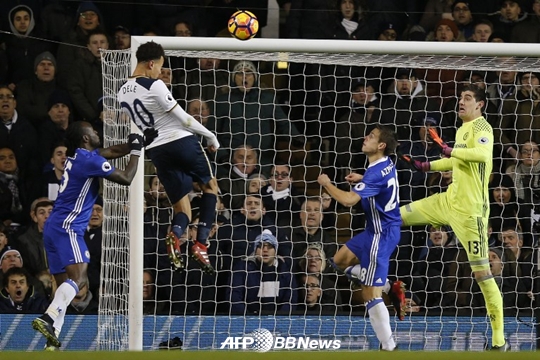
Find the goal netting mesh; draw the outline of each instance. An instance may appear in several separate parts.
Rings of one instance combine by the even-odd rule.
[[[165,49],[167,56],[163,78],[180,105],[218,135],[222,147],[213,159],[220,188],[220,200],[215,229],[209,241],[209,256],[217,273],[207,276],[185,255],[186,270],[180,273],[171,269],[164,242],[172,214],[171,206],[148,159],[144,171],[144,235],[129,233],[129,217],[130,195],[125,187],[104,182],[104,231],[98,343],[101,349],[128,349],[129,280],[129,269],[130,243],[144,241],[143,349],[173,348],[181,342],[184,349],[219,349],[229,336],[238,337],[266,328],[275,336],[341,340],[341,350],[378,349],[378,342],[369,323],[360,291],[323,265],[350,237],[364,228],[363,210],[359,207],[345,208],[331,202],[316,181],[319,173],[326,173],[341,189],[349,189],[343,178],[350,170],[362,172],[368,164],[361,152],[361,139],[372,124],[382,123],[395,127],[402,152],[433,161],[441,154],[425,137],[426,126],[435,127],[449,143],[453,143],[456,130],[461,124],[457,116],[459,88],[471,81],[485,87],[488,94],[486,117],[495,130],[494,171],[490,185],[490,262],[504,299],[506,334],[514,350],[534,350],[539,339],[536,332],[539,303],[537,235],[540,229],[540,106],[540,63],[538,57],[377,54],[331,52],[322,45],[313,52],[289,52],[178,50]],[[400,245],[392,256],[389,279],[402,279],[407,285],[409,311],[404,321],[399,321],[389,301],[391,321],[400,350],[482,350],[491,338],[482,295],[473,277],[464,252],[450,227],[436,228],[429,227],[403,228]],[[105,146],[124,142],[131,129],[116,100],[116,94],[130,72],[131,52],[105,51],[103,57]],[[445,190],[451,181],[451,173],[415,173],[398,162],[401,204]],[[265,228],[271,230],[279,242],[276,267],[263,267],[251,257],[254,240]],[[195,231],[200,194],[195,186],[191,195],[194,221],[184,236],[191,239]],[[125,158],[114,165],[125,167]]]

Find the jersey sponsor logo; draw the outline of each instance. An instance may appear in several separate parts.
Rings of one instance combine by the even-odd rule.
[[[365,189],[365,184],[362,182],[358,183],[355,187],[356,190],[359,191],[363,191],[361,190]]]
[[[174,101],[174,99],[172,95],[173,94],[168,93],[166,96],[166,101],[169,103]]]
[[[481,137],[478,141],[479,143],[484,145],[485,144],[489,143],[489,139],[486,137]]]
[[[112,168],[111,164],[107,161],[102,164],[102,170],[105,172],[107,172],[111,170]]]
[[[464,134],[463,139],[464,141],[467,140],[467,139],[469,135],[468,131],[467,133]]]

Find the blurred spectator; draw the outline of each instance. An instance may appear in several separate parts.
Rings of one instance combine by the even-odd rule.
[[[344,177],[348,174],[349,170],[363,168],[366,162],[366,158],[361,149],[366,130],[366,124],[371,122],[372,115],[374,110],[379,107],[380,101],[375,91],[375,86],[372,82],[367,82],[363,79],[353,81],[350,91],[351,95],[350,104],[350,109],[347,114],[341,117],[336,126],[335,139],[336,157],[337,164],[340,169],[338,173],[339,181],[343,181]]]
[[[17,5],[11,9],[8,15],[10,28],[13,35],[5,36],[5,46],[8,62],[9,75],[8,79],[9,87],[13,90],[17,84],[26,79],[31,79],[35,71],[34,61],[37,55],[49,50],[48,43],[37,39],[41,36],[34,31],[36,21],[32,9],[25,5]]]
[[[518,202],[523,205],[530,208],[530,216],[532,224],[533,235],[536,239],[540,233],[540,148],[536,142],[532,141],[527,141],[519,147],[519,161],[517,165],[513,165],[508,168],[507,172],[514,180]]]
[[[522,84],[518,86],[518,90],[515,95],[506,97],[502,105],[502,114],[494,132],[494,136],[500,140],[505,151],[505,155],[513,161],[518,157],[517,146],[528,141],[533,141],[540,144],[540,124],[536,120],[540,114],[540,77],[540,73],[527,73],[518,73],[517,80]]]
[[[385,24],[383,24],[380,28],[379,34],[377,40],[382,41],[396,41],[399,37],[399,33],[398,35],[397,30],[394,25],[395,24],[389,23]]]
[[[322,205],[320,197],[308,197],[301,206],[301,210],[299,215],[300,219],[300,226],[293,229],[291,238],[293,245],[293,256],[297,261],[303,256],[310,245],[314,243],[322,246],[327,257],[333,257],[337,251],[338,245],[333,232],[326,231],[321,226],[323,218]]]
[[[8,244],[8,234],[9,232],[7,227],[1,223],[0,224],[0,254],[1,254]]]
[[[292,0],[291,3],[289,15],[287,18],[285,36],[283,36],[289,38],[316,39],[327,39],[331,38],[332,28],[334,21],[335,8],[333,2],[324,0]]]
[[[500,33],[505,43],[506,42],[510,42],[513,30],[516,25],[525,21],[528,16],[524,2],[524,0],[504,0],[500,2],[500,12],[492,15],[491,20],[494,25],[495,32]]]
[[[143,315],[154,315],[162,313],[163,308],[158,312],[158,306],[164,304],[164,302],[158,302],[156,295],[156,286],[154,272],[151,270],[144,270],[143,275]]]
[[[488,40],[488,42],[501,43],[507,42],[504,40],[504,36],[502,33],[498,32],[495,32],[491,34]]]
[[[438,111],[439,105],[433,100],[428,98],[425,93],[425,82],[419,81],[415,70],[401,68],[396,70],[393,94],[383,95],[380,109],[375,109],[372,117],[372,121],[391,126],[396,130],[397,136],[399,141],[405,141],[410,140],[412,134],[411,129],[412,119],[418,116],[420,112],[430,111],[433,112]]]
[[[230,163],[223,164],[217,168],[217,174],[218,184],[222,194],[224,202],[226,207],[232,210],[238,210],[242,207],[244,198],[247,191],[247,180],[249,176],[260,173],[258,166],[258,156],[257,151],[253,149],[250,145],[244,145],[235,149]]]
[[[25,269],[15,267],[8,270],[4,275],[3,284],[3,288],[0,292],[0,314],[15,313],[25,313],[38,314],[44,312],[50,304],[44,296],[36,292],[35,288],[29,283],[28,279],[29,279],[27,271]]]
[[[530,228],[530,220],[523,215],[521,209],[517,202],[515,187],[512,178],[507,175],[494,174],[489,184],[490,190],[490,219],[493,231],[496,234],[500,234],[504,225],[505,221],[509,220],[516,221],[518,218],[521,228],[525,231]]]
[[[74,20],[74,16],[77,12],[76,11],[79,4],[78,2],[63,1],[52,1],[44,7],[41,17],[41,24],[43,28],[44,37],[54,41],[63,41],[71,31],[76,20]]]
[[[23,260],[19,251],[11,247],[7,246],[1,254],[0,252],[0,281],[4,281],[4,276],[10,269],[15,268],[23,268]],[[30,274],[25,269],[26,275],[27,273],[26,279],[29,285],[34,287],[36,292],[44,296],[45,296],[46,292],[42,283]]]
[[[118,50],[125,50],[130,49],[131,45],[131,38],[130,31],[125,27],[120,25],[115,28],[114,35],[115,49]]]
[[[433,161],[439,159],[441,155],[440,147],[436,146],[431,139],[428,134],[429,129],[432,128],[439,133],[440,121],[440,113],[427,113],[419,118],[415,119],[412,128],[412,137],[411,141],[401,142],[398,149],[403,154],[412,156],[415,160],[424,161]],[[400,188],[400,203],[403,204],[424,198],[428,196],[427,181],[428,175],[422,172],[412,171],[409,165],[402,160],[398,160],[397,165]]]
[[[517,71],[505,71],[497,71],[496,73],[497,79],[491,84],[487,87],[486,92],[487,97],[489,101],[493,103],[500,112],[504,100],[514,98],[517,91],[516,83],[517,77]],[[495,139],[497,139],[497,137],[494,133]]]
[[[90,255],[90,262],[87,269],[88,285],[89,291],[97,297],[101,288],[101,278],[102,252],[102,248],[103,230],[102,226],[103,222],[103,199],[100,195],[93,206],[92,213],[86,230],[84,234],[84,239]]]
[[[40,157],[36,156],[37,132],[28,120],[18,114],[16,97],[13,91],[4,86],[0,86],[0,147],[8,147],[12,149],[16,156],[17,164],[22,176],[30,177],[35,176],[41,172]]]
[[[225,94],[229,91],[229,72],[223,68],[221,59],[203,58],[198,58],[196,66],[188,71],[185,77],[180,77],[179,83],[185,83],[185,87],[181,88],[178,95],[182,99],[194,99],[199,98],[207,101],[213,103],[217,96]]]
[[[281,313],[286,314],[295,309],[295,304],[297,303],[296,282],[290,271],[290,267],[283,258],[276,255],[278,251],[278,240],[269,232],[265,231],[255,239],[255,252],[245,260],[239,262],[233,272],[230,289],[227,289],[227,297],[231,302],[231,314],[274,314]]]
[[[261,189],[267,185],[268,183],[268,179],[262,174],[254,174],[250,176],[249,176],[247,180],[247,193],[249,194],[254,193],[261,194]]]
[[[250,61],[241,61],[235,65],[231,77],[231,88],[229,93],[221,95],[216,98],[216,125],[209,125],[209,128],[216,130],[221,147],[218,151],[217,156],[218,163],[226,162],[230,157],[230,152],[241,145],[250,145],[259,152],[259,164],[266,175],[274,159],[276,138],[280,134],[289,139],[288,143],[295,142],[305,143],[303,139],[299,140],[300,134],[296,128],[289,120],[279,105],[275,104],[275,96],[273,92],[259,88],[259,77],[255,65]]]
[[[427,251],[425,254],[421,255],[419,260],[414,266],[413,275],[417,281],[413,281],[411,289],[418,297],[422,299],[426,308],[436,307],[440,308],[444,289],[443,284],[447,279],[451,262],[456,258],[457,252],[456,242],[451,228],[446,226],[440,227],[431,226],[429,229],[429,236],[426,243]]]
[[[67,89],[70,87],[72,74],[79,67],[76,63],[79,58],[88,52],[88,37],[91,32],[96,31],[101,31],[104,35],[103,20],[102,16],[96,5],[90,1],[82,1],[76,11],[74,20],[75,27],[65,34],[62,40],[64,43],[58,47],[57,58],[58,69],[57,74],[57,79],[60,86]]]
[[[467,1],[455,1],[452,6],[452,13],[454,21],[458,28],[460,33],[458,38],[462,38],[468,40],[472,37],[474,30],[474,22],[473,16],[470,9]]]
[[[98,107],[99,99],[103,98],[102,77],[102,69],[100,49],[108,50],[109,44],[106,34],[98,29],[88,34],[87,51],[75,63],[75,68],[72,73],[69,87],[71,96],[74,106],[82,120],[92,122],[100,118],[100,112]]]
[[[230,269],[230,263],[235,263],[249,255],[253,252],[256,238],[265,230],[270,231],[279,243],[279,253],[276,248],[276,254],[283,256],[289,259],[291,255],[292,246],[286,232],[276,227],[271,218],[266,215],[266,210],[259,194],[246,194],[240,213],[237,212],[233,215],[230,226],[221,226],[218,232],[218,237],[220,244],[220,248],[224,254],[230,254],[233,260],[226,260],[226,268]]]
[[[532,7],[533,13],[529,15],[526,21],[519,22],[512,30],[511,39],[509,40],[513,43],[540,43],[540,0],[533,0],[533,4]]]
[[[98,315],[99,303],[98,298],[95,297],[89,289],[89,286],[86,285],[81,288],[72,301],[66,310],[66,313],[76,315],[80,314],[89,315]],[[90,283],[87,285],[91,285]]]
[[[325,291],[322,287],[320,277],[316,274],[301,274],[299,284],[302,289],[299,293],[299,304],[297,311],[306,315],[333,315],[341,311],[341,302],[336,303],[334,298],[332,302],[325,301],[324,297]]]
[[[52,165],[50,170],[44,171],[42,178],[42,187],[43,191],[41,195],[47,197],[50,201],[55,201],[58,195],[59,189],[64,171],[64,164],[67,157],[66,154],[67,148],[62,141],[54,149],[51,156],[50,161]]]
[[[64,141],[67,128],[71,122],[72,104],[68,93],[57,88],[50,96],[48,100],[48,115],[47,120],[43,122],[38,130],[40,152],[44,163],[46,164],[49,160],[52,152],[55,146]]]
[[[503,296],[503,301],[505,308],[517,309],[516,308],[526,309],[531,307],[531,301],[532,292],[529,290],[527,295],[527,291],[521,278],[521,270],[517,268],[514,259],[510,259],[507,251],[504,251],[499,248],[490,248],[489,255],[490,268],[492,273]]]
[[[338,0],[336,3],[338,12],[333,31],[333,39],[373,40],[375,35],[368,23],[360,14],[360,4],[358,0]]]
[[[208,123],[210,117],[214,117],[211,114],[210,108],[208,104],[205,100],[199,98],[195,98],[188,101],[186,112],[194,117],[199,122],[206,127]]]
[[[471,39],[472,41],[479,42],[488,42],[490,37],[493,33],[494,29],[493,30],[493,25],[490,20],[484,19],[480,19],[482,20],[477,21],[474,27],[473,32]]]
[[[34,61],[34,66],[35,74],[32,78],[26,79],[17,84],[17,104],[20,111],[20,115],[29,120],[36,130],[49,118],[48,114],[49,108],[49,98],[53,93],[57,87],[55,76],[56,70],[56,60],[52,53],[47,51],[38,55]]]
[[[436,23],[435,29],[433,33],[428,34],[426,40],[431,41],[445,42],[464,41],[464,38],[460,37],[460,33],[458,27],[454,21],[449,19],[441,19]]]
[[[524,241],[523,234],[517,223],[518,222],[506,222],[503,227],[502,232],[500,235],[500,241],[505,248],[510,250],[513,254],[520,272],[521,272],[521,276],[520,280],[523,284],[528,296],[534,300],[533,291],[534,286],[533,281],[535,274],[533,255],[533,247],[524,245]]]
[[[305,198],[292,186],[293,180],[291,173],[291,169],[289,165],[282,163],[276,163],[272,170],[272,174],[269,181],[269,184],[261,189],[264,206],[274,223],[281,227],[290,227],[294,225],[293,220],[299,212],[301,205]]]
[[[452,182],[452,171],[445,171],[443,172],[436,172],[428,175],[427,186],[428,184],[428,192],[430,195],[447,191],[448,187]]]
[[[52,210],[54,203],[47,198],[42,197],[33,201],[31,206],[30,213],[32,223],[25,232],[18,237],[18,247],[21,254],[22,258],[26,260],[26,270],[33,276],[38,278],[40,274],[45,271],[48,272],[48,265],[43,242],[43,231],[44,225]]]
[[[419,25],[423,28],[425,32],[429,32],[433,30],[438,21],[445,17],[449,16],[452,12],[452,5],[455,0],[428,0],[424,9]]]
[[[20,179],[16,158],[11,148],[0,148],[0,219],[5,225],[10,226],[13,222],[19,226],[26,223],[27,217],[23,209],[23,204],[26,200],[27,196],[24,185],[24,179]]]

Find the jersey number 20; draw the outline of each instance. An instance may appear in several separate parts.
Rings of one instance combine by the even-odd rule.
[[[154,116],[150,113],[139,99],[135,99],[133,102],[133,110],[127,102],[121,102],[121,107],[125,109],[129,112],[131,118],[139,128],[142,131],[150,127],[154,127]],[[143,129],[142,125],[146,126]],[[148,121],[145,121],[147,117]]]

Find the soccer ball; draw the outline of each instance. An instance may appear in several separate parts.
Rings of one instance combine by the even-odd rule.
[[[252,13],[248,11],[241,10],[234,13],[230,18],[228,22],[228,29],[231,35],[237,39],[242,40],[247,40],[253,38],[257,34],[259,27],[259,23],[256,16]]]

